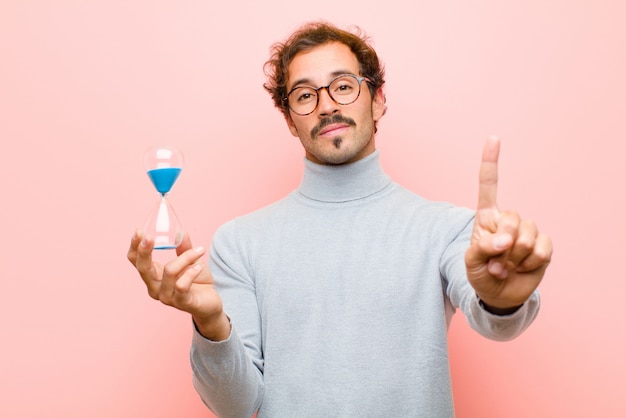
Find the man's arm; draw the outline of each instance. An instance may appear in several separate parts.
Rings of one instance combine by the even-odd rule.
[[[193,380],[194,386],[206,405],[220,417],[233,417],[252,416],[261,405],[264,393],[263,370],[264,364],[261,331],[261,322],[254,281],[250,274],[251,268],[246,264],[247,258],[242,256],[236,233],[236,222],[232,221],[223,225],[216,231],[210,253],[209,266],[214,275],[216,288],[219,293],[229,320],[229,337],[222,341],[216,342],[203,337],[199,326],[194,329],[190,358],[193,371]]]
[[[191,314],[194,325],[191,353],[194,386],[206,405],[221,417],[229,417],[252,416],[258,407],[262,396],[262,378],[259,371],[250,361],[242,343],[235,333],[231,333],[230,322],[224,311],[222,301],[215,288],[213,276],[206,263],[201,261],[205,251],[203,247],[193,247],[187,234],[177,249],[177,257],[165,265],[152,261],[153,241],[150,237],[144,237],[142,231],[137,231],[132,238],[127,257],[136,269],[144,282],[150,296],[166,305],[171,306]]]
[[[540,232],[533,221],[521,218],[516,211],[500,211],[496,203],[498,170],[498,161],[500,141],[492,136],[487,142],[484,148],[479,178],[479,193],[478,204],[469,247],[464,255],[468,279],[484,308],[493,313],[512,313],[527,301],[535,291],[541,281],[550,262],[553,250],[550,238],[545,234]]]
[[[520,307],[506,308],[494,311],[492,307],[486,306],[477,295],[476,291],[467,279],[467,268],[465,264],[464,257],[469,245],[473,228],[473,222],[468,222],[448,246],[441,258],[441,265],[442,273],[446,279],[446,292],[453,306],[461,309],[471,328],[486,338],[498,341],[507,341],[517,337],[526,330],[537,316],[540,306],[540,296],[538,291],[534,291]]]

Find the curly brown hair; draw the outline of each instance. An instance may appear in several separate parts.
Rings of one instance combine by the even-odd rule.
[[[354,27],[353,32],[343,30],[329,23],[321,21],[306,23],[293,33],[286,41],[277,43],[272,46],[270,59],[265,63],[264,68],[267,80],[263,87],[270,93],[275,105],[283,114],[286,119],[290,117],[288,108],[285,99],[287,93],[286,88],[288,66],[297,54],[331,42],[339,42],[345,44],[355,55],[359,63],[361,76],[368,78],[370,81],[368,85],[373,99],[378,89],[384,85],[384,68],[375,51],[370,44],[370,40],[359,27]]]

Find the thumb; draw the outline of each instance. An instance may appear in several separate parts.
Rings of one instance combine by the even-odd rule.
[[[498,233],[496,234],[485,234],[468,247],[465,257],[465,263],[468,268],[479,268],[485,265],[489,259],[499,256],[505,253],[509,250],[513,243],[513,237],[507,233]]]
[[[181,243],[176,247],[176,251],[177,255],[180,255],[186,251],[192,248],[192,244],[189,236],[187,232],[186,231],[183,233],[183,237]]]

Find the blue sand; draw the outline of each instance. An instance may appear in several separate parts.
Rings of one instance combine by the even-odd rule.
[[[169,192],[176,181],[181,172],[182,168],[159,168],[146,171],[149,176],[157,191],[163,195]]]
[[[177,248],[177,246],[175,245],[158,245],[153,247],[154,250],[168,250]]]

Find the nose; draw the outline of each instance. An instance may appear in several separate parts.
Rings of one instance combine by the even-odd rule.
[[[339,111],[339,106],[332,98],[328,90],[328,87],[323,87],[318,93],[318,113],[322,116],[326,116],[335,113]]]

